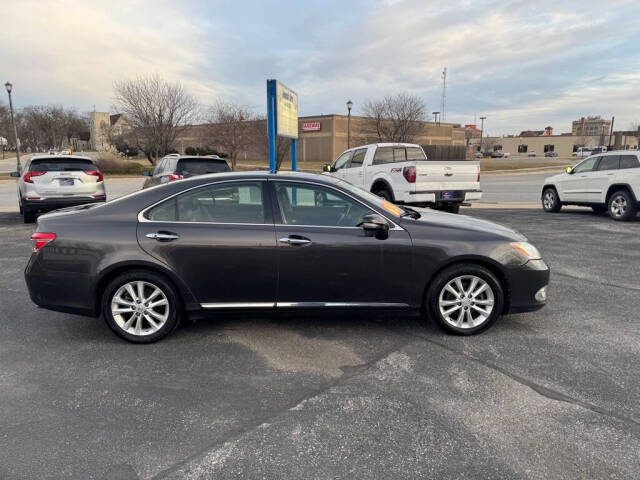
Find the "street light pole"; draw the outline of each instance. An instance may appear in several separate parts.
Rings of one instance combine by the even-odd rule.
[[[350,127],[351,111],[353,104],[354,103],[350,100],[348,100],[346,104],[347,105],[348,113],[348,138],[347,147],[349,150],[350,146]]]
[[[480,151],[482,154],[483,137],[484,121],[486,118],[486,116],[482,116],[480,117],[479,117],[481,121],[481,132],[480,147]]]
[[[11,119],[13,127],[14,135],[14,140],[16,148],[16,154],[17,160],[16,167],[19,174],[21,172],[21,168],[18,138],[16,124],[15,124],[11,93],[12,89],[12,85],[8,80],[5,84],[5,87],[8,93]]]
[[[439,125],[438,119],[438,115],[441,113],[439,111],[435,111],[431,113],[434,115],[434,123],[437,125]]]

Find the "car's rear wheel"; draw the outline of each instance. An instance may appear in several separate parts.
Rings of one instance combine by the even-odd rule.
[[[393,196],[390,191],[386,188],[382,187],[383,188],[378,188],[373,191],[374,194],[388,201],[392,202],[393,200]]]
[[[485,268],[474,264],[458,264],[446,269],[438,274],[429,287],[426,299],[427,312],[439,327],[448,332],[460,335],[470,335],[478,333],[489,327],[500,315],[503,309],[504,301],[504,295],[502,287],[495,275]]]
[[[174,287],[163,276],[147,271],[132,271],[120,275],[110,282],[106,288],[102,297],[102,310],[105,320],[111,329],[122,338],[135,343],[151,343],[159,340],[167,335],[176,328],[180,320],[180,305],[179,298]]]
[[[562,206],[555,188],[547,188],[543,191],[542,198],[542,204],[544,211],[554,213],[559,212]]]
[[[614,220],[623,221],[627,221],[636,216],[638,209],[632,197],[627,190],[620,190],[613,193],[610,197],[608,203],[608,213]]]

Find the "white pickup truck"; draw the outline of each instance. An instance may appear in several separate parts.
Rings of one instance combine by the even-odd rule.
[[[395,143],[379,143],[352,148],[341,154],[333,164],[323,166],[325,174],[340,178],[395,203],[419,206],[428,206],[454,213],[458,212],[461,203],[481,199],[479,163],[470,161],[429,161],[421,147],[415,144]]]

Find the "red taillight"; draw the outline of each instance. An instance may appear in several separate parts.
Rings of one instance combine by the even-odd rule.
[[[56,233],[51,233],[37,232],[31,235],[31,240],[35,242],[34,246],[32,250],[34,252],[38,251],[41,248],[48,243],[52,241],[56,238]]]
[[[28,183],[33,183],[32,178],[33,177],[44,175],[47,172],[43,171],[29,171],[31,172],[26,172],[24,175],[23,180]]]
[[[96,176],[97,178],[96,182],[102,182],[103,180],[103,175],[100,171],[94,170],[96,171],[87,171],[83,172],[86,173],[88,175]]]
[[[177,174],[170,174],[169,177],[169,181],[172,181],[179,180],[184,178],[183,175]]]
[[[416,167],[414,166],[403,167],[403,175],[406,180],[410,183],[415,183],[416,181]]]

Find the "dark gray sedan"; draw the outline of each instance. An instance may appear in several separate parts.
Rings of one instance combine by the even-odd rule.
[[[182,319],[222,310],[363,309],[412,310],[428,317],[448,332],[465,335],[477,333],[489,327],[501,314],[536,310],[545,304],[549,271],[536,248],[521,234],[497,224],[461,216],[397,206],[343,181],[320,175],[248,172],[205,175],[138,192],[104,204],[69,208],[41,216],[32,239],[36,245],[24,273],[32,300],[43,308],[91,316],[103,315],[109,326],[124,339],[141,343],[156,341],[173,331]]]

